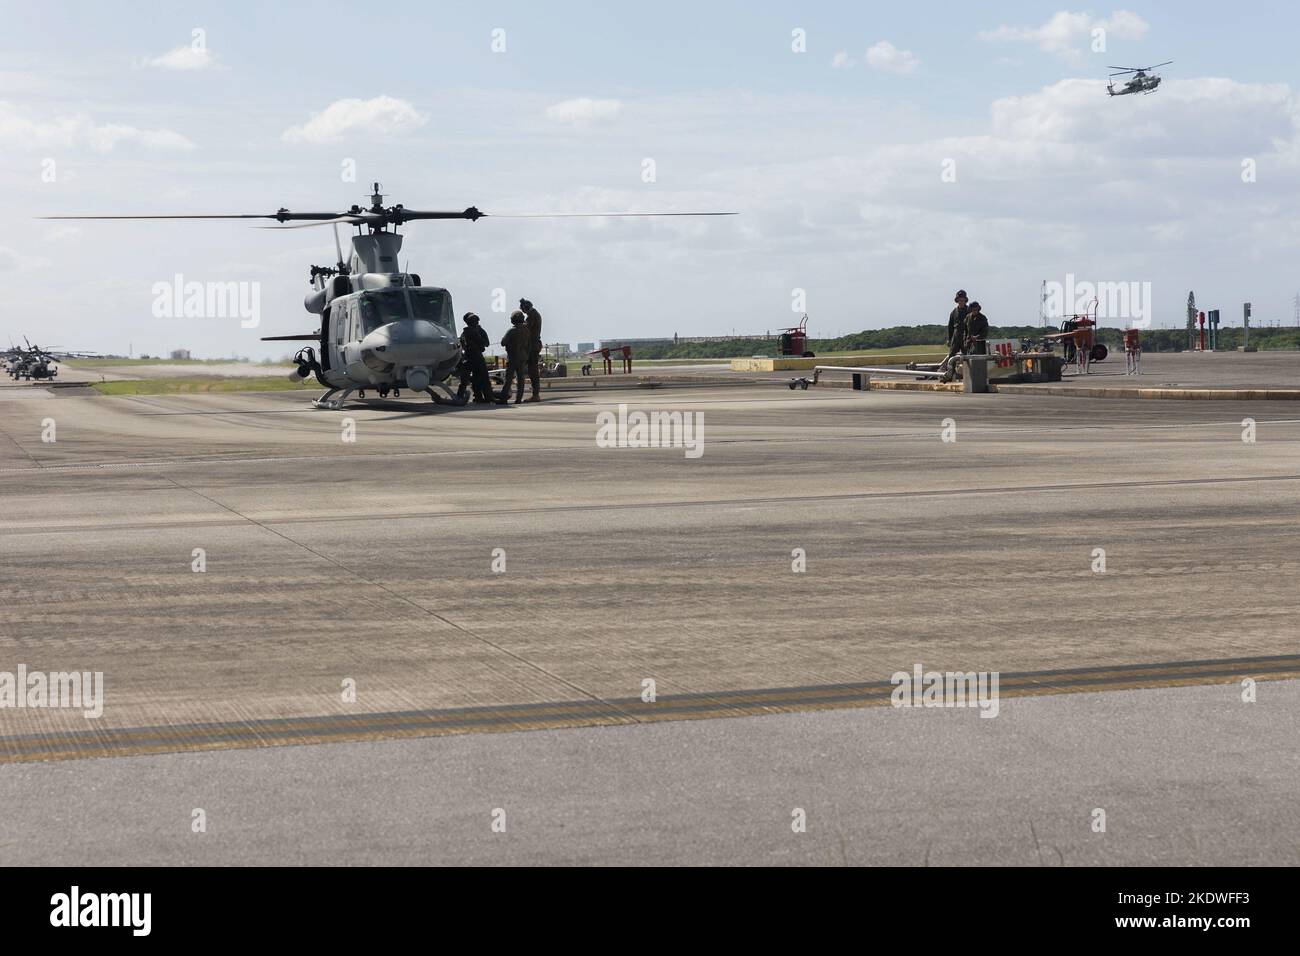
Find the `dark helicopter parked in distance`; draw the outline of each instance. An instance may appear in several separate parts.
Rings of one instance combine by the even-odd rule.
[[[1107,91],[1110,96],[1119,96],[1140,93],[1150,93],[1155,91],[1161,83],[1161,77],[1150,72],[1160,67],[1169,65],[1174,61],[1167,61],[1158,65],[1142,68],[1131,68],[1109,67],[1119,72],[1111,73],[1111,79],[1107,86]],[[1131,78],[1117,91],[1114,85],[1114,77],[1131,75]]]
[[[52,380],[57,377],[59,368],[58,363],[62,359],[94,356],[86,353],[53,352],[31,344],[25,337],[26,347],[12,345],[6,352],[3,360],[7,374],[15,380]]]

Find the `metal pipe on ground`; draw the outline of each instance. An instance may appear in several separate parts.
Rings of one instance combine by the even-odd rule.
[[[912,376],[920,378],[938,378],[941,374],[936,371],[928,371],[895,367],[858,367],[822,366],[814,366],[813,384],[818,384],[821,371],[842,371],[866,375],[870,373],[881,374]]]

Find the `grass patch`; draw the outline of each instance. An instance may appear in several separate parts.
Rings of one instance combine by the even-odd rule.
[[[242,364],[283,366],[288,370],[292,365],[282,360],[254,360],[223,358],[211,359],[179,359],[157,358],[144,359],[138,358],[100,358],[98,359],[79,359],[60,362],[68,367],[85,369],[140,366],[196,366]]]
[[[277,377],[222,378],[193,376],[172,378],[131,380],[91,383],[91,387],[101,394],[113,396],[130,395],[183,394],[236,392],[291,391],[320,391],[320,386],[313,379],[296,383],[289,380],[287,376]]]

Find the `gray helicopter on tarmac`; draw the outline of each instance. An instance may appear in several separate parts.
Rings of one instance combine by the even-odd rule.
[[[400,397],[401,388],[427,393],[436,403],[464,404],[446,382],[460,367],[461,353],[451,295],[447,289],[423,284],[419,275],[399,270],[399,255],[404,237],[395,228],[416,220],[476,220],[490,216],[473,206],[460,211],[409,210],[400,204],[385,207],[380,184],[375,182],[367,209],[355,204],[344,212],[293,212],[283,207],[273,214],[112,216],[54,216],[47,219],[272,219],[281,224],[298,221],[300,225],[264,226],[259,228],[303,228],[328,224],[334,227],[337,262],[333,267],[312,266],[304,306],[309,313],[320,316],[319,328],[300,334],[266,336],[261,340],[310,342],[296,353],[293,381],[302,381],[312,374],[327,391],[312,403],[314,407],[336,410],[353,394],[364,400],[366,390],[374,390],[379,398]],[[735,215],[727,212],[666,213],[569,213],[496,216],[492,218],[601,218]],[[355,227],[351,255],[345,260],[338,230],[340,223]]]
[[[1169,65],[1174,61],[1167,61],[1158,65],[1142,68],[1133,68],[1109,67],[1117,72],[1110,74],[1111,79],[1107,87],[1108,95],[1113,96],[1119,96],[1140,93],[1148,94],[1154,92],[1159,86],[1162,78],[1150,71]],[[1118,91],[1114,86],[1114,77],[1131,75],[1131,76]]]

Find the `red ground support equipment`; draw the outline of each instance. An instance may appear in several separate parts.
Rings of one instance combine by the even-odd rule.
[[[608,375],[613,374],[613,370],[611,352],[620,352],[622,362],[622,372],[630,374],[632,370],[632,348],[628,345],[605,347],[588,352],[590,356],[600,355],[602,357],[604,374]]]
[[[1126,374],[1141,374],[1140,368],[1141,354],[1140,331],[1134,327],[1123,331],[1123,341],[1126,359]]]
[[[783,356],[814,357],[813,353],[806,348],[807,337],[806,330],[808,316],[804,314],[799,325],[795,327],[782,330],[779,336],[779,353]]]
[[[1074,319],[1075,328],[1073,332],[1077,365],[1080,372],[1087,373],[1091,364],[1093,350],[1095,321],[1086,316],[1081,316]]]

